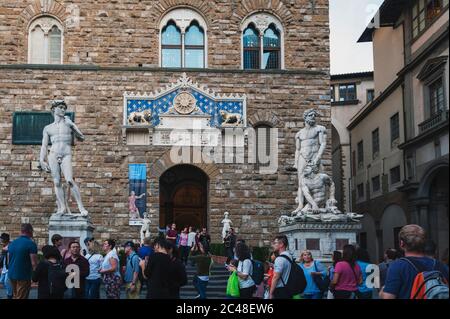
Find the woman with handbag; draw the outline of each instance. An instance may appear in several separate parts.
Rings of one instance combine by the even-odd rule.
[[[105,287],[107,299],[120,299],[120,289],[122,281],[121,279],[120,270],[119,259],[115,247],[115,241],[110,239],[103,242],[103,249],[106,254],[103,260],[103,262],[99,273],[103,275],[103,280]]]
[[[300,267],[302,268],[306,278],[307,285],[303,293],[303,299],[322,299],[325,291],[327,290],[329,285],[326,268],[319,262],[314,260],[311,251],[306,250],[301,253],[300,258]]]
[[[334,251],[333,253],[332,260],[332,264],[329,268],[328,271],[328,275],[330,282],[329,289],[327,293],[327,299],[334,299],[334,291],[331,286],[331,282],[333,281],[336,264],[342,260],[342,253],[339,251]]]
[[[354,299],[356,294],[358,290],[358,286],[362,283],[362,273],[360,268],[356,261],[357,259],[356,250],[353,245],[345,245],[343,249],[343,256],[342,261],[338,262],[335,267],[333,280],[330,287],[334,290],[334,299]]]

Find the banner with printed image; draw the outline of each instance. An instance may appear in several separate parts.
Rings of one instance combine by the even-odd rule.
[[[129,164],[129,188],[128,207],[130,220],[129,225],[141,225],[144,214],[147,208],[147,164]]]

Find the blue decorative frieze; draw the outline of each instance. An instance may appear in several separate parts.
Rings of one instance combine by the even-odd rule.
[[[160,123],[162,115],[175,115],[183,117],[187,117],[197,115],[210,116],[210,127],[244,127],[247,125],[246,118],[246,96],[234,94],[228,95],[217,94],[211,90],[194,82],[184,73],[178,81],[161,89],[151,93],[142,93],[124,92],[124,125],[129,126],[150,126],[157,127]]]

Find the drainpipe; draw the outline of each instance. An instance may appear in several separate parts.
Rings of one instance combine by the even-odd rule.
[[[402,87],[402,98],[403,118],[403,122],[402,120],[403,126],[404,142],[408,141],[407,140],[407,136],[406,119],[407,118],[405,102],[405,85],[403,82]],[[407,180],[409,180],[409,176],[407,176],[407,168],[406,157],[406,153],[403,149],[402,151],[403,161],[404,181]]]
[[[348,180],[348,195],[349,203],[348,207],[350,212],[353,212],[353,206],[352,193],[352,189],[353,175],[353,164],[354,166],[353,160],[352,141],[352,135],[350,130],[349,132],[349,144],[350,152],[349,156],[350,166],[350,177]]]

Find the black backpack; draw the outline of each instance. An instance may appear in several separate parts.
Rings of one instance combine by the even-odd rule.
[[[67,274],[63,265],[59,262],[55,263],[48,262],[48,275],[49,297],[59,297],[63,296],[67,288],[66,283]]]
[[[256,260],[252,260],[253,271],[251,277],[255,283],[256,285],[260,285],[263,282],[264,278],[264,266],[262,262]]]
[[[302,268],[296,264],[294,260],[285,255],[281,255],[277,258],[281,257],[287,259],[291,263],[291,267],[287,283],[283,279],[281,276],[280,278],[288,295],[291,297],[302,293],[305,289],[307,284],[305,276]]]

